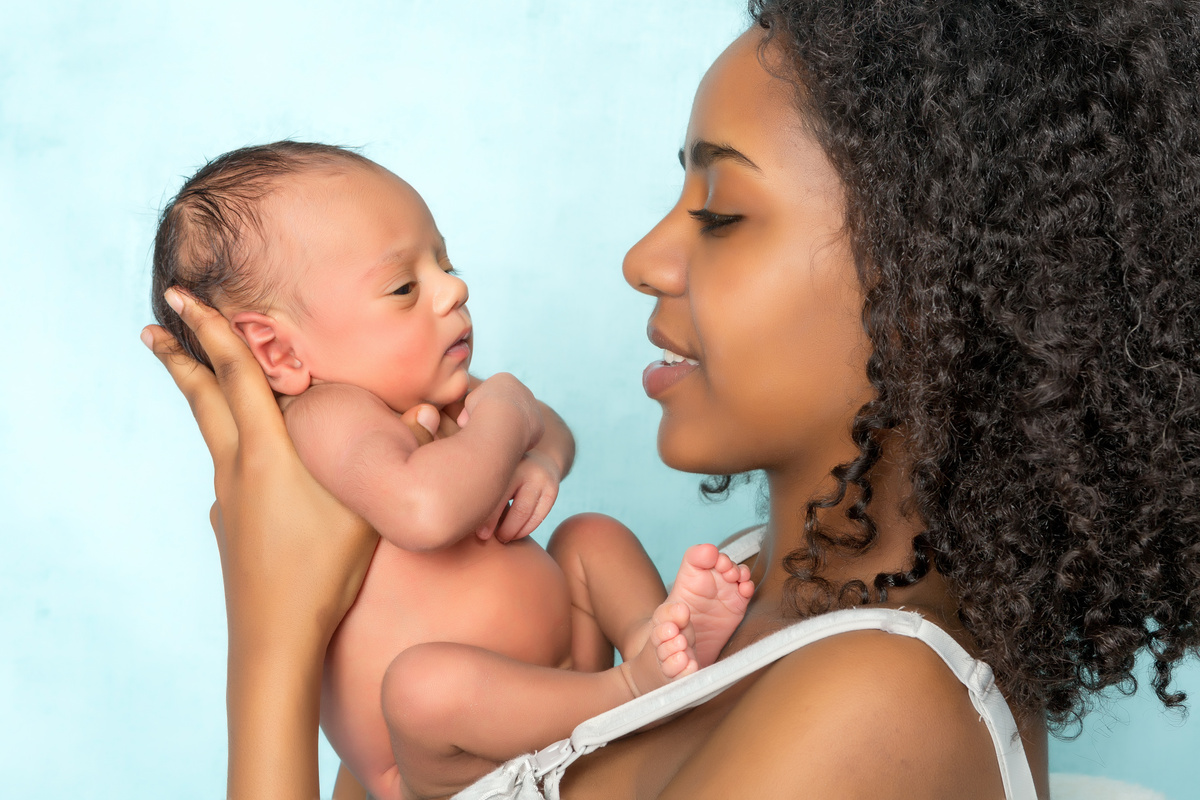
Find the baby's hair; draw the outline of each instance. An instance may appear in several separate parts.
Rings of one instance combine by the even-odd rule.
[[[151,303],[156,320],[174,336],[189,355],[211,368],[211,364],[195,336],[166,303],[163,294],[169,287],[178,286],[205,303],[264,310],[273,293],[269,278],[248,269],[254,244],[249,236],[261,236],[260,203],[279,186],[279,179],[313,169],[327,169],[342,166],[376,166],[370,160],[346,148],[326,144],[286,141],[235,149],[207,163],[189,179],[162,211],[154,243]]]

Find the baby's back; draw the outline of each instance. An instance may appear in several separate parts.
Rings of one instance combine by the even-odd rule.
[[[526,662],[548,666],[566,666],[570,650],[570,601],[565,576],[551,557],[532,539],[522,539],[506,544],[470,536],[449,547],[431,552],[410,552],[380,540],[359,595],[332,639],[326,658],[321,711],[322,728],[347,766],[370,788],[374,778],[388,774],[395,766],[379,694],[386,670],[396,656],[411,645],[441,640],[478,646]]]

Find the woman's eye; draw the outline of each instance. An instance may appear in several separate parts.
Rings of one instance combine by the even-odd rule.
[[[410,294],[414,290],[416,285],[415,282],[408,282],[392,292],[393,295],[401,296]]]
[[[720,214],[705,208],[688,211],[689,215],[702,224],[700,230],[701,234],[709,234],[739,221],[743,218],[741,215]]]

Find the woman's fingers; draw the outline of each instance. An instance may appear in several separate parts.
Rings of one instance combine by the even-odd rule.
[[[447,414],[445,408],[440,415],[439,425],[437,434],[438,438],[446,438],[455,434],[461,429],[454,418]]]
[[[409,427],[421,446],[431,443],[434,439],[440,422],[440,414],[435,406],[428,404],[420,404],[410,409],[401,416],[401,420]]]
[[[171,334],[159,326],[151,324],[142,331],[142,340],[166,368],[179,389],[185,396],[215,463],[226,463],[236,450],[238,440],[236,427],[228,405],[212,372],[195,361],[185,353]]]
[[[287,437],[285,426],[273,394],[259,365],[241,339],[233,332],[227,319],[214,309],[199,302],[186,293],[173,288],[166,291],[166,300],[195,334],[212,364],[216,380],[225,396],[243,447],[253,449],[253,440],[262,439],[269,444]]]

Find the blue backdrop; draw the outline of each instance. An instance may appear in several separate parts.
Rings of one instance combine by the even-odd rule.
[[[687,544],[720,537],[757,519],[753,488],[714,508],[699,501],[695,477],[670,472],[654,456],[657,407],[640,392],[640,370],[656,354],[643,335],[650,301],[627,288],[619,274],[622,254],[673,202],[681,178],[676,158],[695,85],[711,60],[746,24],[742,0],[572,1],[512,0],[455,4],[426,1],[323,3],[0,2],[0,364],[0,635],[0,777],[7,797],[214,798],[224,791],[224,614],[218,561],[206,520],[211,491],[209,460],[182,399],[136,336],[148,321],[149,246],[160,206],[203,161],[237,146],[287,137],[353,145],[410,181],[426,198],[470,287],[477,334],[476,372],[513,371],[569,420],[580,444],[577,466],[544,530],[576,510],[602,510],[638,530],[659,567],[671,571]],[[1074,743],[1053,745],[1054,769],[1123,777],[1185,799],[1184,778],[1200,745],[1200,724],[1183,725],[1142,696],[1111,705]],[[1182,688],[1200,689],[1200,671],[1193,665],[1179,676]],[[328,794],[335,760],[325,747],[321,765]]]

